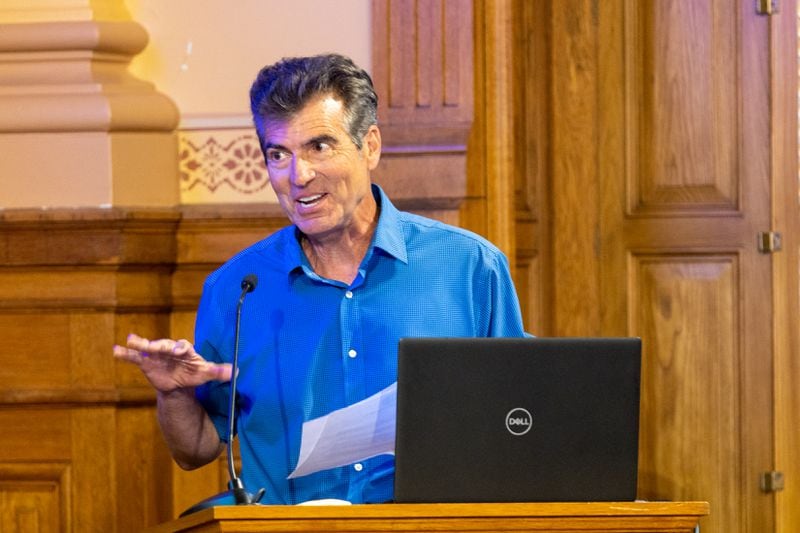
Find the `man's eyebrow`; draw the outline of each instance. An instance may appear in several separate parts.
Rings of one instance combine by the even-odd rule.
[[[322,143],[333,145],[338,144],[338,139],[331,135],[327,134],[324,134],[313,137],[302,144],[305,147],[310,147]]]
[[[340,141],[335,137],[328,134],[323,134],[311,138],[303,143],[303,147],[311,147],[317,144],[324,143],[332,145],[337,145]],[[283,145],[271,142],[266,142],[264,145],[264,150],[267,151],[271,149],[289,152],[291,151]]]
[[[284,146],[279,144],[268,142],[264,144],[264,151],[267,151],[271,149],[274,149],[282,151],[288,151]]]

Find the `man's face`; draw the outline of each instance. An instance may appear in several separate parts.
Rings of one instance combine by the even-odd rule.
[[[371,223],[374,215],[370,185],[370,172],[377,165],[380,155],[380,134],[376,126],[372,126],[364,138],[361,149],[357,148],[347,132],[343,103],[331,95],[323,95],[312,100],[289,120],[264,120],[264,144],[270,182],[283,209],[291,221],[311,240],[341,237],[347,232],[358,228],[361,223]]]

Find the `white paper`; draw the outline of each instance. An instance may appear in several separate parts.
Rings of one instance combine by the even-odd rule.
[[[346,500],[336,499],[318,499],[314,500],[310,500],[306,501],[296,504],[298,506],[337,506],[352,505],[352,503]]]
[[[336,467],[347,465],[383,454],[394,454],[396,406],[396,382],[381,391],[359,402],[303,424],[299,457],[297,467],[287,478],[292,479]]]

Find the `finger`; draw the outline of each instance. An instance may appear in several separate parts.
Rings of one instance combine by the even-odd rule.
[[[126,347],[117,345],[114,345],[112,352],[115,358],[130,362],[138,365],[142,363],[144,356],[140,351]]]
[[[141,338],[128,343],[128,346],[150,355],[172,358],[176,355],[175,349],[176,341],[169,339],[163,339],[151,340]]]
[[[139,336],[131,332],[126,339],[126,345],[130,348],[132,348],[140,351],[145,350],[150,343],[151,342],[147,339]]]
[[[230,381],[232,374],[232,365],[228,363],[217,364],[211,363],[207,363],[206,366],[205,374],[208,379],[224,382]]]
[[[128,335],[126,344],[130,348],[143,352],[156,353],[166,355],[171,355],[175,345],[175,341],[171,339],[164,339],[150,340],[132,333]]]
[[[158,340],[149,341],[146,351],[153,353],[159,353],[165,355],[173,355],[176,342],[171,339],[158,339]]]
[[[195,355],[196,353],[194,350],[192,343],[185,339],[180,339],[174,343],[173,349],[173,353],[177,355]]]

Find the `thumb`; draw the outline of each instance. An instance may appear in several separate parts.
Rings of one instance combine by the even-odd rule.
[[[229,363],[216,364],[214,363],[209,363],[208,373],[210,378],[218,381],[225,382],[230,381],[232,376],[232,365]]]

